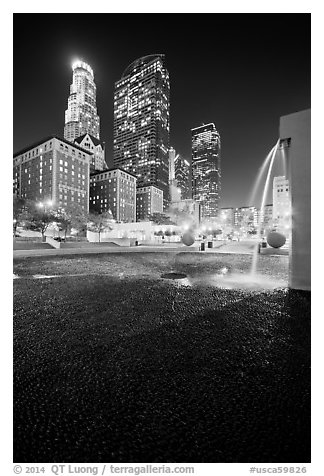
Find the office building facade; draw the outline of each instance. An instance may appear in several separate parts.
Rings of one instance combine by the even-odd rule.
[[[201,206],[202,220],[214,220],[218,218],[221,186],[221,147],[220,136],[217,131],[214,122],[198,127],[191,130],[192,136],[192,198],[200,202]]]
[[[273,219],[274,225],[278,231],[284,232],[285,234],[289,234],[291,229],[291,200],[289,184],[288,178],[287,180],[285,176],[278,176],[273,178]]]
[[[234,224],[235,230],[239,232],[242,236],[246,236],[253,233],[256,233],[258,229],[259,217],[259,210],[253,206],[248,207],[243,207],[235,208],[234,213]]]
[[[175,177],[177,184],[180,191],[182,200],[187,200],[191,198],[190,187],[190,164],[188,160],[184,158],[178,153],[175,163]]]
[[[102,213],[110,210],[115,220],[119,223],[136,222],[136,177],[120,169],[109,169],[91,175],[90,180],[90,211],[94,211],[98,213]]]
[[[224,234],[229,234],[233,233],[234,229],[234,209],[235,208],[232,207],[228,208],[221,208],[220,211],[219,220],[220,226]]]
[[[66,208],[78,204],[86,213],[89,208],[89,166],[91,159],[91,154],[77,145],[55,136],[50,136],[30,146],[15,154],[13,159],[14,193],[19,197],[37,202],[42,202],[47,200],[51,200],[54,208]]]
[[[94,74],[92,68],[86,63],[82,61],[76,61],[72,66],[73,74],[72,83],[70,86],[70,94],[68,98],[68,107],[65,114],[64,138],[71,142],[86,133],[90,134],[97,139],[100,139],[100,120],[97,113],[96,100],[96,85],[94,81]]]
[[[115,83],[114,104],[114,166],[136,175],[139,187],[155,186],[163,191],[165,206],[169,197],[168,168],[169,138],[170,123],[169,116],[169,75],[165,66],[164,55],[155,54],[143,57],[136,60],[127,67],[120,80]]]
[[[154,186],[147,186],[145,187],[138,187],[136,193],[136,213],[137,221],[146,220],[154,213],[163,213],[163,191]]]
[[[190,188],[190,165],[189,161],[185,159],[171,147],[169,151],[169,180],[170,186],[176,187],[177,191],[176,195],[177,200],[172,200],[172,196],[170,201],[186,200],[191,199]]]
[[[271,231],[272,230],[274,226],[273,215],[273,204],[268,204],[264,206],[263,212],[260,211],[259,215],[259,219],[261,222],[261,233],[267,233]]]

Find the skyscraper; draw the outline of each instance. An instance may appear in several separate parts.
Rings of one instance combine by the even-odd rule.
[[[176,201],[189,199],[191,198],[189,177],[190,171],[190,163],[185,159],[171,147],[169,151],[169,180],[171,195],[171,201]]]
[[[216,129],[214,122],[192,129],[192,191],[193,199],[201,203],[201,215],[202,219],[216,219],[218,215],[221,185],[221,171],[220,167],[221,153],[221,149],[220,136]]]
[[[187,199],[191,198],[190,191],[190,164],[188,160],[184,158],[179,154],[178,154],[175,160],[175,177],[177,185],[181,192],[181,199]]]
[[[150,186],[154,185],[162,190],[165,206],[169,197],[168,173],[169,133],[169,75],[164,63],[164,55],[154,54],[139,58],[129,65],[124,72],[120,80],[115,83],[114,106],[114,165],[136,175],[138,187]]]
[[[72,143],[78,137],[84,134],[88,133],[100,140],[100,120],[97,113],[96,100],[96,86],[94,80],[94,76],[92,68],[86,63],[82,61],[77,61],[72,65],[73,75],[72,83],[70,87],[70,94],[68,100],[68,107],[65,113],[65,117],[64,138]]]

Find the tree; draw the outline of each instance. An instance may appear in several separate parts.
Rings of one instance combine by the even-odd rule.
[[[57,226],[59,230],[64,232],[64,238],[66,239],[67,232],[74,228],[79,231],[86,231],[87,227],[87,215],[79,204],[74,204],[67,207],[59,208],[55,213],[55,221]]]
[[[42,236],[42,241],[45,241],[45,233],[49,225],[55,221],[55,214],[51,207],[41,203],[33,202],[29,206],[26,214],[26,226],[28,229],[41,232]]]
[[[90,231],[98,233],[99,237],[99,243],[100,241],[100,236],[102,232],[113,229],[113,216],[110,210],[107,211],[102,213],[89,212],[88,219],[87,227]]]
[[[64,239],[66,239],[67,231],[71,228],[72,218],[71,212],[65,208],[66,209],[60,208],[59,209],[55,211],[55,221],[57,226],[59,230],[59,232],[63,231],[64,233]]]
[[[184,204],[184,206],[179,207],[179,204],[172,204],[169,208],[169,212],[172,222],[177,225],[181,227],[189,226],[190,229],[195,229],[198,225],[198,216],[195,216],[194,212],[190,208],[189,204]]]
[[[17,227],[21,225],[26,217],[26,204],[27,206],[26,200],[15,195],[13,195],[13,236],[16,237],[17,231]]]
[[[71,215],[71,228],[75,228],[80,233],[86,233],[87,228],[88,216],[88,215],[84,210],[79,204],[75,204],[69,207],[69,211]]]
[[[171,220],[169,216],[163,213],[157,212],[156,212],[148,216],[149,221],[151,221],[157,224],[158,225],[174,225],[175,223]]]

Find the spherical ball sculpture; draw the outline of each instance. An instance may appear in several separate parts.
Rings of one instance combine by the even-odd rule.
[[[270,246],[274,248],[278,248],[282,247],[285,243],[286,241],[286,237],[282,234],[278,232],[270,232],[267,236],[267,241],[269,245]]]
[[[184,233],[182,237],[182,241],[186,246],[190,246],[194,243],[195,239],[193,233],[189,231],[188,231]]]

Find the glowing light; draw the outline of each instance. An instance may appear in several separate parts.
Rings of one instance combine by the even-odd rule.
[[[80,60],[74,60],[72,64],[72,68],[73,72],[76,68],[81,68],[86,70],[87,71],[93,76],[93,71],[91,67],[86,63]]]
[[[51,206],[53,205],[53,202],[50,200],[45,201],[47,202],[38,202],[36,205],[41,208],[44,208],[42,207],[46,208],[46,205]]]

